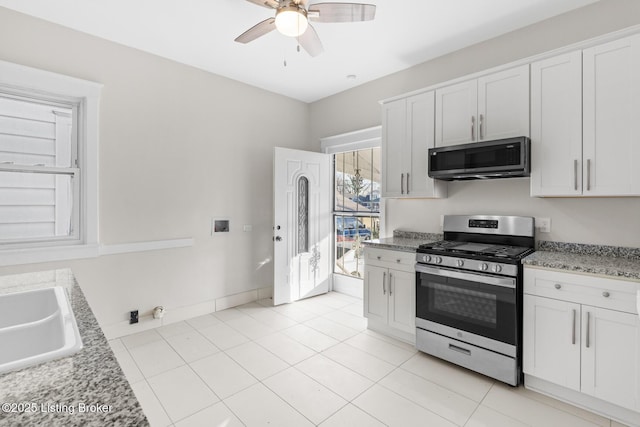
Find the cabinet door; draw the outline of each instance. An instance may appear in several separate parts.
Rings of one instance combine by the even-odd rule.
[[[633,196],[640,195],[640,142],[640,124],[637,120],[640,116],[640,35],[633,36],[584,50],[583,55],[584,80],[583,105],[584,112],[583,149],[584,154],[583,173],[584,180],[583,189],[585,195],[622,196]]]
[[[432,179],[428,177],[428,148],[434,148],[435,96],[433,91],[411,97],[406,100],[407,110],[407,148],[405,154],[406,173],[410,174],[405,187],[406,194],[411,197],[434,197],[434,184]]]
[[[533,63],[531,69],[531,196],[574,196],[582,194],[582,52],[577,51]]]
[[[584,305],[582,317],[584,334],[582,348],[582,391],[595,397],[635,411],[640,411],[640,321],[638,315],[593,307]]]
[[[406,100],[403,99],[387,103],[382,106],[382,193],[383,197],[395,197],[404,195],[406,183],[403,151],[405,150],[407,126],[407,117]]]
[[[410,333],[415,333],[415,286],[416,278],[415,273],[389,269],[389,313],[388,324],[392,327]]]
[[[446,146],[473,142],[478,140],[477,127],[477,79],[442,88],[436,90],[436,121],[435,128],[436,132],[435,141],[436,146]]]
[[[489,140],[521,136],[529,136],[529,64],[478,78],[478,140]]]
[[[580,391],[580,305],[572,303],[529,295],[525,295],[523,310],[523,369],[525,373],[574,390]]]
[[[370,265],[365,265],[364,293],[364,316],[370,319],[386,323],[388,318],[388,310],[387,306],[388,296],[388,269]]]

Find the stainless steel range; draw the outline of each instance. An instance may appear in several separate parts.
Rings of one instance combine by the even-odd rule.
[[[533,217],[497,216],[444,216],[444,240],[420,246],[417,251],[416,278],[416,345],[417,349],[515,386],[521,382],[522,336],[522,258],[534,251],[535,222]]]

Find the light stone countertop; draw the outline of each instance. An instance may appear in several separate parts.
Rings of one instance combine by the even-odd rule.
[[[26,404],[26,408],[4,405],[0,411],[0,426],[23,426],[149,426],[148,422],[108,343],[71,271],[67,269],[56,270],[0,277],[0,294],[57,286],[64,287],[69,297],[83,343],[83,348],[73,355],[15,371],[0,374],[0,404]]]
[[[362,242],[366,246],[381,249],[385,249],[408,252],[415,252],[419,245],[442,240],[442,234],[427,233],[398,230],[394,230],[393,237],[383,238]]]
[[[635,281],[640,281],[640,249],[620,247],[552,242],[540,241],[536,252],[524,258],[522,262],[526,266],[539,267],[560,270],[564,270],[568,272],[592,274]]]

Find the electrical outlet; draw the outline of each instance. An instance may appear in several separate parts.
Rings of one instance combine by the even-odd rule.
[[[551,231],[551,219],[549,218],[535,218],[535,225],[539,232],[546,233],[550,233]]]
[[[130,312],[130,317],[129,322],[130,324],[134,324],[139,322],[139,314],[138,310],[134,310]]]

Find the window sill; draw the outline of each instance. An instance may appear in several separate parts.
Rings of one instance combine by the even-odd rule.
[[[48,262],[87,258],[94,258],[100,255],[100,249],[98,244],[89,244],[85,245],[73,245],[49,247],[14,249],[8,249],[0,250],[0,267],[18,265]]]

